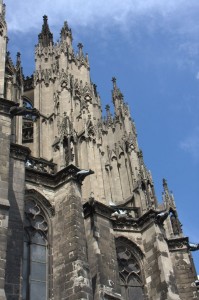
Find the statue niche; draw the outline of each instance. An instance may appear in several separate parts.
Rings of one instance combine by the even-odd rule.
[[[70,137],[64,137],[63,142],[64,154],[65,162],[66,166],[73,162],[74,160],[74,151],[73,142]]]

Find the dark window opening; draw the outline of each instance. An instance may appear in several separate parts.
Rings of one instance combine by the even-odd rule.
[[[27,114],[28,115],[23,116],[22,131],[22,143],[32,143],[33,141],[33,137],[34,129],[33,124],[35,119],[36,118],[32,116]],[[23,101],[23,106],[30,109],[30,108],[32,109],[33,107],[31,103],[31,102],[24,98]]]
[[[25,212],[25,221],[24,226],[25,230],[24,239],[23,265],[23,275],[22,298],[24,300],[47,300],[48,279],[48,249],[47,238],[48,226],[45,217],[42,213],[41,208],[34,202],[36,201],[31,200],[26,203]]]
[[[117,241],[117,255],[119,271],[121,290],[122,295],[125,300],[144,300],[144,286],[142,277],[140,264],[132,249],[133,247],[134,246],[130,247],[129,245],[125,245],[125,243],[121,243]]]

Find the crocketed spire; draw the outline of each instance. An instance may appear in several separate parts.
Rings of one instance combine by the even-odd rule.
[[[48,46],[52,43],[53,43],[53,35],[50,31],[48,24],[48,18],[45,14],[43,17],[43,21],[42,30],[40,34],[38,36],[40,45],[41,43],[43,47],[47,47]]]

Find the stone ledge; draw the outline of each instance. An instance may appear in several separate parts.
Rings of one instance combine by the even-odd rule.
[[[9,201],[6,199],[0,199],[0,209],[1,207],[9,209],[10,205]]]
[[[6,300],[6,297],[4,289],[0,289],[0,300]]]
[[[17,104],[13,101],[7,100],[3,98],[0,98],[0,114],[2,114],[10,117],[11,119],[10,110],[11,107],[16,105]]]
[[[41,184],[44,186],[55,189],[64,184],[72,180],[79,184],[82,184],[78,180],[76,176],[76,173],[81,170],[72,164],[71,164],[66,167],[55,174],[51,174],[43,172],[30,168],[26,167],[26,179],[25,177],[26,182],[36,183],[37,184]]]
[[[10,155],[12,158],[20,160],[25,161],[30,154],[31,152],[29,148],[18,144],[12,143],[11,142],[10,149]]]

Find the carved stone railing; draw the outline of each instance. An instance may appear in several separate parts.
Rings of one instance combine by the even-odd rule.
[[[57,170],[56,169],[56,164],[53,163],[43,159],[39,158],[35,158],[31,156],[29,156],[26,162],[26,168],[35,170],[36,171],[49,174],[55,174]]]

